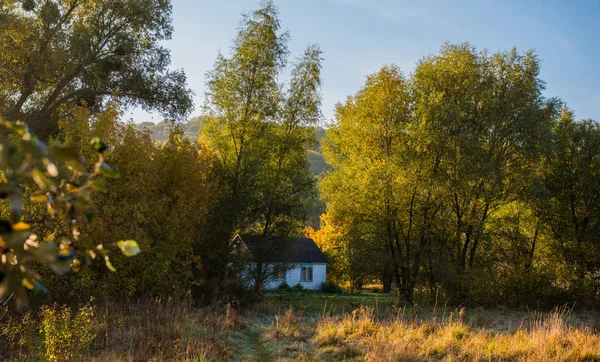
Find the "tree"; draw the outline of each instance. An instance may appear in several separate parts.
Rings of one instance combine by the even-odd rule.
[[[0,299],[11,293],[16,293],[18,306],[26,301],[26,288],[41,296],[46,296],[46,288],[42,286],[39,265],[46,267],[58,274],[80,269],[82,259],[102,259],[109,270],[116,271],[109,258],[109,249],[98,243],[91,245],[82,243],[80,239],[82,227],[93,219],[92,194],[104,189],[103,178],[118,178],[120,174],[104,162],[104,154],[109,146],[97,136],[86,142],[94,157],[91,167],[85,167],[82,158],[75,148],[61,144],[52,144],[51,151],[21,122],[6,122],[0,119],[0,124],[11,132],[14,137],[1,143],[0,167],[3,186],[0,195],[2,205],[0,249],[3,255],[0,261]],[[110,244],[127,256],[136,255],[140,250],[136,240],[122,240]],[[28,207],[24,213],[24,204]]]
[[[157,110],[167,118],[176,119],[186,116],[193,107],[190,92],[186,87],[184,71],[172,71],[167,68],[170,62],[169,51],[158,44],[162,41],[169,39],[173,31],[171,23],[171,6],[169,0],[101,0],[97,1],[77,0],[10,0],[0,3],[2,18],[0,22],[0,112],[8,121],[25,120],[42,139],[58,134],[58,120],[62,111],[83,104],[93,110],[101,110],[109,98],[116,95],[124,105],[137,105],[149,110]]]
[[[553,248],[561,257],[569,272],[567,276],[568,286],[575,295],[596,294],[600,288],[598,276],[600,272],[600,240],[597,235],[600,231],[600,124],[591,120],[576,122],[570,110],[564,108],[560,118],[554,125],[552,140],[541,164],[539,171],[540,183],[536,184],[533,200],[536,213],[554,241]]]
[[[216,238],[222,246],[222,253],[217,270],[223,270],[222,265],[226,262],[233,231],[246,231],[262,235],[264,242],[281,242],[287,238],[273,238],[269,236],[285,236],[303,229],[300,223],[306,216],[306,201],[313,187],[313,177],[308,168],[307,156],[309,148],[314,141],[313,129],[320,117],[320,48],[311,44],[293,67],[288,85],[279,84],[278,78],[286,68],[288,52],[287,48],[288,32],[281,33],[277,10],[271,2],[266,2],[262,8],[244,16],[232,49],[231,59],[219,54],[213,71],[209,73],[207,100],[208,115],[203,128],[209,146],[215,149],[218,155],[220,179],[225,191],[219,203],[219,220],[215,220],[215,230],[219,232]],[[260,293],[264,279],[266,265],[258,255],[258,264],[256,278],[256,292]]]
[[[280,26],[276,10],[272,3],[267,3],[264,7],[248,15],[244,15],[236,38],[232,47],[232,58],[227,58],[219,53],[214,68],[208,75],[207,96],[208,115],[202,131],[206,136],[207,146],[215,150],[218,156],[217,171],[218,178],[222,191],[213,214],[212,229],[212,238],[219,246],[219,251],[210,262],[212,272],[206,278],[213,281],[208,288],[213,289],[223,278],[229,256],[230,243],[233,237],[234,230],[243,230],[249,228],[251,207],[258,202],[258,194],[254,188],[258,181],[258,175],[262,164],[268,155],[267,142],[266,138],[268,121],[274,118],[280,99],[277,76],[285,65],[288,33],[279,34]]]
[[[479,268],[480,272],[475,284],[472,288],[478,301],[488,303],[495,298],[500,298],[506,303],[517,304],[521,305],[536,300],[543,300],[548,303],[553,280],[556,280],[560,258],[554,257],[551,249],[552,239],[549,234],[544,232],[542,223],[529,203],[521,200],[507,204],[490,217],[488,224],[489,241],[479,257],[486,263],[486,268]],[[486,283],[485,280],[494,280],[494,283]]]
[[[364,88],[336,109],[336,124],[327,132],[326,157],[335,170],[326,175],[321,184],[324,198],[328,205],[329,220],[348,232],[357,233],[364,242],[372,241],[371,250],[380,250],[382,240],[389,255],[389,269],[402,298],[410,302],[417,283],[425,281],[434,294],[441,283],[450,296],[465,300],[490,259],[484,258],[493,234],[488,226],[491,217],[504,207],[523,198],[556,114],[557,100],[544,98],[541,94],[544,84],[538,77],[540,64],[532,51],[521,55],[515,50],[488,55],[487,51],[479,52],[468,44],[448,45],[441,47],[440,53],[422,59],[410,79],[405,79],[396,67],[384,67],[378,73],[368,76]]]
[[[152,140],[148,131],[138,131],[133,124],[118,123],[116,107],[109,116],[106,112],[90,115],[86,108],[80,108],[75,112],[89,115],[61,122],[61,132],[58,138],[84,155],[89,153],[86,140],[93,135],[99,135],[113,146],[105,155],[107,161],[122,174],[120,178],[101,180],[109,187],[92,203],[96,211],[94,219],[80,229],[79,245],[95,245],[105,239],[119,239],[127,235],[137,240],[144,251],[139,257],[128,262],[119,256],[110,260],[120,273],[106,274],[95,264],[84,264],[79,275],[57,284],[66,287],[65,294],[74,291],[83,296],[88,294],[110,296],[117,291],[121,295],[182,295],[189,289],[193,271],[203,267],[203,260],[213,252],[214,248],[207,239],[206,222],[215,198],[216,185],[211,178],[214,159],[212,151],[201,148],[198,144],[187,139],[180,130],[171,130],[168,140],[157,142]],[[194,256],[194,248],[201,250]]]
[[[355,96],[349,97],[345,104],[338,104],[336,108],[336,124],[328,130],[324,150],[327,162],[333,166],[334,171],[326,175],[320,183],[330,221],[351,232],[342,243],[346,252],[345,260],[360,259],[352,256],[356,250],[365,250],[364,242],[370,244],[371,256],[375,256],[383,250],[387,252],[390,268],[380,264],[382,275],[390,273],[393,277],[401,298],[411,301],[416,279],[422,263],[424,245],[429,238],[428,231],[439,208],[436,204],[432,185],[435,181],[436,165],[430,166],[430,149],[419,149],[419,134],[412,116],[410,103],[409,84],[398,68],[392,65],[383,67],[379,72],[369,75],[365,85]],[[374,258],[363,258],[362,263],[373,264]],[[362,269],[354,263],[353,270]]]
[[[347,214],[349,220],[341,220],[341,215],[334,210],[334,204],[328,204],[328,213],[321,215],[321,229],[315,230],[311,227],[307,227],[307,236],[314,239],[317,244],[326,256],[329,262],[327,269],[327,280],[337,283],[349,282],[351,294],[358,289],[368,280],[374,278],[383,269],[381,265],[390,262],[385,249],[379,253],[373,245],[381,245],[376,240],[368,239],[371,234],[364,230],[365,224],[356,223],[349,219],[353,216]],[[389,287],[384,292],[389,292]]]
[[[485,265],[477,262],[483,243],[489,241],[486,226],[490,217],[504,206],[520,198],[527,183],[525,179],[534,172],[534,165],[540,154],[541,145],[549,133],[551,122],[555,114],[556,100],[545,100],[541,93],[545,85],[539,78],[539,61],[532,51],[520,55],[515,49],[490,55],[486,51],[478,52],[468,44],[443,46],[439,55],[427,57],[420,62],[414,75],[413,84],[417,120],[421,123],[425,141],[441,150],[439,162],[444,179],[440,185],[445,187],[447,192],[444,210],[451,226],[447,233],[453,236],[453,241],[447,248],[448,256],[454,266],[452,275],[456,277],[449,289],[456,290],[462,299],[468,291],[473,270]]]

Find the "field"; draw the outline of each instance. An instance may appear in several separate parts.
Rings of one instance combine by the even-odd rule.
[[[14,319],[0,313],[1,359],[20,361],[36,359],[46,360],[139,361],[157,360],[180,361],[381,361],[600,361],[600,315],[590,311],[582,312],[566,308],[545,312],[452,308],[445,306],[393,308],[394,297],[380,295],[271,294],[250,310],[240,310],[230,305],[195,310],[186,303],[172,300],[114,306],[93,303],[75,313],[59,307],[47,309],[38,317],[26,314]]]

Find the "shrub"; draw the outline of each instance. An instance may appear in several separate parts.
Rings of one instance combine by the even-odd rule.
[[[0,311],[0,360],[4,360],[4,358],[11,354],[20,356],[26,360],[35,360],[37,354],[39,343],[37,323],[29,311],[18,317],[10,315],[8,317]]]
[[[222,305],[215,304],[209,308],[192,308],[191,299],[162,299],[158,298],[152,301],[144,300],[111,303],[100,306],[89,305],[77,310],[55,304],[41,307],[38,314],[36,310],[20,314],[4,315],[0,300],[0,361],[28,362],[33,361],[171,361],[225,361],[232,360],[228,336],[239,333],[222,327],[228,323]],[[243,327],[245,322],[241,315],[237,313],[238,319],[236,328]]]
[[[279,291],[282,292],[291,292],[293,289],[285,282],[281,284],[280,284],[278,288]]]
[[[90,156],[87,163],[76,148],[55,142],[48,147],[33,134],[24,123],[3,121],[0,117],[0,128],[3,134],[10,133],[10,137],[3,137],[0,141],[0,181],[1,186],[0,221],[2,237],[0,243],[2,254],[0,261],[0,298],[15,294],[17,306],[23,307],[27,299],[26,290],[30,290],[36,296],[45,297],[48,291],[40,282],[41,276],[36,270],[36,264],[43,264],[55,273],[60,274],[81,269],[81,257],[89,259],[101,258],[109,270],[115,271],[108,254],[111,249],[103,246],[104,241],[94,244],[86,242],[84,237],[80,237],[80,229],[93,220],[96,213],[92,200],[96,192],[105,190],[106,179],[116,179],[121,175],[104,161],[109,146],[98,137],[89,137],[83,143]],[[132,240],[123,240],[109,245],[114,249],[120,249],[124,255],[131,256],[140,252],[139,244]],[[31,220],[32,225],[20,220]],[[87,116],[81,121],[88,121]],[[75,250],[81,251],[77,256]]]
[[[43,360],[54,361],[59,361],[77,360],[84,354],[89,351],[96,336],[96,323],[92,306],[88,304],[77,311],[75,315],[71,317],[71,309],[65,306],[42,307],[41,312],[41,322],[40,329],[43,339]]]
[[[321,285],[321,291],[325,293],[338,294],[342,294],[343,290],[340,286],[335,283],[331,282],[323,282]]]
[[[305,292],[308,290],[305,288],[300,284],[297,284],[291,288],[291,291],[296,292]]]

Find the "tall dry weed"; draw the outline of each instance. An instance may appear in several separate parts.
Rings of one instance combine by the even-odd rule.
[[[427,320],[417,320],[413,314],[401,315],[381,322],[374,318],[372,310],[363,310],[337,318],[327,317],[318,322],[313,340],[315,344],[321,348],[330,350],[334,348],[357,350],[367,361],[401,361],[424,360],[479,361],[595,361],[600,360],[600,336],[594,332],[592,327],[574,323],[571,310],[563,308],[549,313],[532,313],[514,330],[496,330],[483,326],[476,316],[469,322],[465,309],[461,309],[440,320],[435,317]]]

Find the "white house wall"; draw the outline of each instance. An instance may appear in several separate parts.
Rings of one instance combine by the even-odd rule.
[[[300,263],[295,265],[295,267],[287,271],[285,280],[267,280],[265,283],[265,289],[276,289],[285,282],[292,287],[298,284],[302,285],[305,289],[316,290],[320,289],[322,283],[326,282],[326,264],[322,263]],[[301,281],[301,267],[313,267],[313,279],[311,282],[305,281]]]

